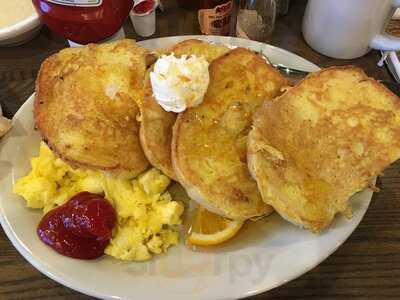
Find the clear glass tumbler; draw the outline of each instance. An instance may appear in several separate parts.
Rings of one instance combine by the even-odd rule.
[[[258,41],[265,42],[270,42],[275,23],[276,13],[276,0],[241,0],[240,3],[237,18],[236,29],[236,33],[237,37],[245,38]]]

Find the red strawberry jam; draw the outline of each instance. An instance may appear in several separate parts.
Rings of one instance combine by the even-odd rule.
[[[37,232],[41,240],[58,252],[63,255],[75,258],[86,259],[93,259],[102,256],[111,238],[111,233],[116,221],[116,212],[110,203],[105,199],[99,195],[87,192],[83,192],[76,195],[63,205],[50,211],[43,217],[38,226]]]
[[[148,0],[146,1],[140,2],[140,3],[134,6],[133,11],[138,14],[143,14],[148,12],[152,10],[155,4],[153,0]]]

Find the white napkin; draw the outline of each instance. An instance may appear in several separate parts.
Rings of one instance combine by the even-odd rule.
[[[378,67],[382,67],[385,62],[390,72],[393,76],[397,82],[400,82],[400,64],[398,54],[399,56],[400,52],[398,51],[381,51],[382,56],[378,63]],[[397,9],[392,17],[392,19],[396,20],[400,20],[400,9]]]
[[[380,60],[378,61],[377,65],[381,68],[385,62],[390,72],[398,83],[400,83],[400,64],[398,56],[398,53],[395,51],[381,51],[382,56]]]
[[[3,118],[1,106],[0,104],[0,138],[6,134],[11,127],[11,121],[8,119],[4,117]]]
[[[392,15],[392,19],[398,20],[399,18],[400,20],[400,9],[396,9],[396,10],[393,16]]]

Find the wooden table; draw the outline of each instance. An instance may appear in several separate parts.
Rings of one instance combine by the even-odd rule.
[[[253,299],[379,299],[400,298],[400,163],[395,163],[392,167],[388,168],[378,181],[381,192],[374,195],[370,208],[359,226],[347,241],[332,255],[316,268],[292,282],[268,292],[251,298]],[[67,46],[64,40],[44,28],[39,35],[28,44],[12,48],[0,48],[0,100],[6,116],[11,117],[34,90],[34,81],[41,62],[49,55]],[[0,299],[90,299],[47,278],[31,266],[13,247],[1,229],[0,232]],[[287,16],[277,18],[272,44],[293,52],[323,67],[334,65],[352,64],[362,67],[371,76],[381,79],[392,80],[385,68],[378,68],[376,64],[379,58],[378,52],[373,51],[361,58],[349,61],[336,60],[320,55],[307,46],[301,35],[301,22],[306,1],[293,1]],[[195,14],[177,7],[175,1],[165,1],[165,11],[158,15],[156,37],[199,33]],[[131,25],[128,21],[125,25],[128,36],[140,40],[134,33]]]

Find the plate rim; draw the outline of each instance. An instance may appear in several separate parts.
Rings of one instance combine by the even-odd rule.
[[[45,264],[38,262],[21,239],[15,234],[4,213],[3,207],[0,203],[0,223],[7,237],[20,254],[34,267],[40,272],[51,279],[73,290],[75,290],[83,294],[103,299],[126,299],[126,296],[119,296],[96,292],[96,290],[86,289],[81,285],[64,279],[64,277],[50,272]],[[298,278],[302,275],[308,272],[320,264],[339,248],[350,236],[359,225],[365,214],[372,200],[373,194],[371,195],[359,221],[354,223],[354,227],[347,235],[343,235],[339,242],[311,265],[293,275],[285,281],[278,282],[272,286],[256,288],[250,291],[243,290],[236,298],[250,297],[276,288]],[[321,69],[310,61],[294,53],[279,47],[263,43],[231,37],[222,37],[195,35],[184,35],[180,36],[163,37],[145,40],[138,43],[139,45],[156,40],[172,40],[176,39],[180,41],[193,38],[202,40],[211,41],[216,38],[219,40],[231,40],[236,39],[248,42],[250,44],[257,45],[277,51],[281,53],[287,53],[297,58],[307,62],[310,66],[313,65],[314,70]],[[26,107],[32,105],[35,93],[33,93],[16,112],[13,118],[12,122],[18,119],[19,116]],[[0,147],[4,144],[6,139],[3,139],[0,143]]]

